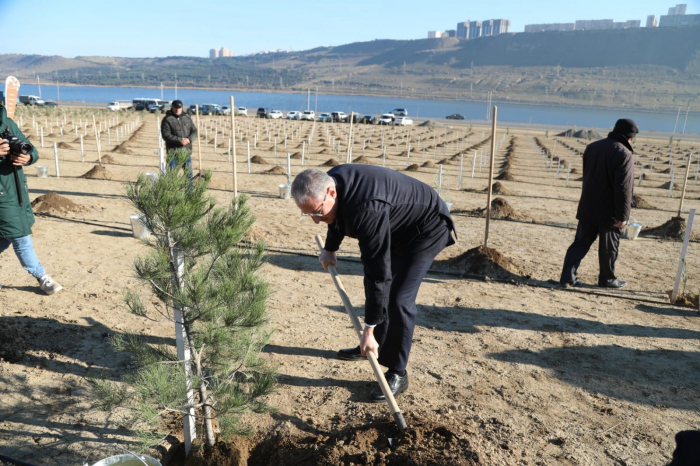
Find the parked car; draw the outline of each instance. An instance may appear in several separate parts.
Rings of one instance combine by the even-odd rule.
[[[191,115],[195,115],[197,111],[197,107],[194,103],[193,105],[190,105],[187,110],[187,113]],[[201,111],[200,112],[201,114]]]
[[[19,102],[23,104],[28,106],[30,105],[43,106],[45,103],[40,97],[32,95],[20,95],[19,98]]]
[[[299,119],[301,120],[305,120],[312,121],[315,119],[315,112],[313,111],[304,111],[301,115]]]
[[[171,103],[168,101],[159,101],[158,103],[149,105],[148,109],[150,113],[155,113],[156,111],[167,112],[171,107]]]
[[[319,113],[318,121],[321,122],[328,122],[332,121],[330,113],[321,113],[320,115]]]
[[[115,111],[124,110],[131,108],[133,108],[133,103],[130,101],[122,101],[118,100],[116,101],[110,102],[106,108],[111,111]]]
[[[202,115],[222,115],[223,111],[221,106],[217,104],[203,104],[200,108]]]
[[[268,115],[271,110],[267,108],[258,108],[257,113],[257,117],[262,118],[268,118]]]
[[[297,111],[291,111],[286,114],[286,119],[297,120],[300,118],[301,114],[301,112]]]
[[[386,113],[381,115],[381,116],[378,120],[378,124],[383,125],[389,125],[393,124],[395,119],[395,115],[391,113]]]
[[[456,114],[449,115],[445,117],[447,119],[462,120],[466,119],[461,114],[455,113]]]
[[[402,126],[413,125],[413,120],[407,117],[396,117],[394,124],[397,125]]]
[[[349,122],[349,116],[343,112],[332,112],[331,115],[331,121],[336,122]]]
[[[230,107],[226,106],[222,106],[221,108],[223,116],[224,115],[231,115],[231,111]]]
[[[377,118],[372,115],[366,115],[361,118],[360,122],[364,124],[377,124]]]
[[[45,101],[44,105],[47,106],[56,107],[59,105],[55,102],[51,101]]]
[[[236,116],[247,116],[247,108],[243,107],[238,107],[235,112]]]
[[[283,117],[283,115],[281,111],[277,110],[272,110],[268,112],[267,117],[267,118],[274,119],[278,119]]]
[[[394,109],[391,113],[398,117],[398,116],[402,116],[406,117],[408,116],[408,112],[407,109],[401,108],[396,108],[398,109]]]

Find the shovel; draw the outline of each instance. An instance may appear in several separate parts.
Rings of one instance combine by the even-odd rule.
[[[408,428],[405,420],[390,389],[376,357],[373,352],[368,352],[367,356],[374,373],[376,379],[389,405],[391,412],[401,434]],[[361,339],[363,333],[361,324],[354,310],[354,308],[334,266],[329,266],[329,272],[338,291],[347,313],[352,321],[358,337]],[[320,235],[317,234],[315,238],[320,251],[324,251]]]

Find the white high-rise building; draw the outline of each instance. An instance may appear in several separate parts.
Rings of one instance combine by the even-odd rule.
[[[669,16],[680,15],[685,15],[687,10],[687,4],[678,4],[674,7],[669,8],[668,13]]]
[[[439,38],[443,37],[444,33],[441,31],[429,31],[428,34],[428,38]]]
[[[652,28],[657,27],[657,19],[656,15],[648,15],[646,23],[646,27],[648,28]]]

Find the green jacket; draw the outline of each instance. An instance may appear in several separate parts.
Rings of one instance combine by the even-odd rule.
[[[0,157],[0,237],[10,239],[31,235],[31,227],[34,223],[34,217],[29,198],[29,194],[26,179],[22,167],[17,167],[21,194],[23,202],[20,207],[13,167],[8,156]],[[8,118],[5,107],[0,104],[0,137],[9,128],[10,133],[22,141],[29,142],[14,121]],[[31,154],[31,160],[27,165],[35,164],[39,157],[38,151],[34,148]]]

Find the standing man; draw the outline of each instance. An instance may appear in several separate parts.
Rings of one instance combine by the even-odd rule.
[[[192,141],[196,138],[198,133],[195,125],[189,115],[183,112],[183,104],[181,100],[173,100],[171,108],[166,114],[161,124],[161,133],[166,145],[166,149],[168,152],[175,149],[184,148],[191,154],[192,150]],[[192,178],[192,165],[190,156],[182,168],[190,173],[190,178]],[[174,169],[177,162],[176,158],[173,158],[170,163],[170,168]]]
[[[454,225],[445,204],[431,187],[415,179],[390,169],[365,165],[345,164],[332,169],[327,173],[317,169],[306,170],[297,175],[292,185],[292,196],[304,215],[310,216],[316,224],[323,222],[328,224],[325,246],[319,258],[324,269],[337,265],[336,253],[345,236],[358,239],[364,271],[365,305],[365,326],[359,347],[339,350],[338,355],[343,360],[363,359],[368,351],[378,354],[378,362],[387,367],[386,379],[393,395],[397,396],[408,388],[408,376],[406,369],[410,353],[417,309],[415,302],[420,285],[434,259],[441,250],[455,242],[452,236]],[[370,401],[379,403],[386,400],[378,386],[369,395]]]
[[[577,278],[576,273],[581,262],[598,236],[599,238],[599,271],[598,286],[612,288],[623,288],[627,283],[618,279],[615,274],[615,264],[618,254],[621,229],[627,224],[632,206],[633,190],[633,149],[630,142],[639,132],[637,125],[630,119],[619,119],[606,139],[597,141],[587,146],[583,155],[583,187],[577,213],[578,226],[574,242],[567,250],[560,280],[561,287],[578,286],[582,284]]]
[[[0,103],[0,255],[11,246],[24,269],[36,278],[42,291],[50,295],[62,290],[62,286],[53,280],[45,271],[35,253],[31,236],[31,228],[35,221],[29,197],[26,179],[22,167],[26,165],[34,164],[39,158],[38,152],[23,134],[13,120],[7,117],[6,108]]]

